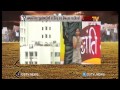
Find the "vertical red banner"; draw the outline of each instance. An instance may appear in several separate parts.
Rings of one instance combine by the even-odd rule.
[[[101,46],[100,41],[101,43],[100,37],[100,33],[101,23],[99,22],[91,21],[93,22],[89,21],[83,21],[82,24],[82,30],[81,35],[83,43],[82,42],[81,49],[81,54],[83,63],[85,61],[90,62],[88,61],[92,61],[89,63],[93,64],[99,61],[96,60],[100,60],[101,55],[100,50],[101,50]]]

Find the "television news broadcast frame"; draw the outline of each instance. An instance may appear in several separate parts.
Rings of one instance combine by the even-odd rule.
[[[96,11],[92,12],[88,11],[83,11],[86,15],[81,15],[73,14],[77,11],[70,12],[70,14],[66,14],[67,11],[64,12],[60,11],[49,11],[49,15],[47,11],[23,11],[21,16],[21,13],[14,11],[10,12],[4,11],[3,18],[2,24],[3,22],[2,35],[2,78],[5,79],[118,79],[118,74],[119,76],[118,69],[119,71],[118,62],[118,26],[117,17],[112,14],[110,20],[107,15],[111,13],[109,10],[108,12]],[[16,23],[12,23],[7,17],[15,18],[14,19]],[[13,37],[9,37],[9,33],[13,32]],[[97,16],[88,16],[93,14]],[[17,18],[21,19],[17,22]],[[88,15],[87,17],[87,13],[91,13]],[[16,14],[16,16],[10,16]],[[12,28],[8,27],[12,25]],[[58,14],[53,14],[57,12]],[[112,20],[116,22],[109,21]],[[77,62],[72,62],[75,61]]]
[[[101,57],[100,49],[101,51],[100,40],[100,30],[101,22],[97,20],[100,18],[97,16],[86,17],[84,18],[80,16],[82,15],[47,15],[35,16],[25,15],[21,15],[20,18],[21,22],[20,20],[20,64],[64,64],[65,60],[64,60],[65,58],[67,62],[67,55],[63,55],[70,51],[62,51],[66,49],[63,49],[68,47],[66,45],[64,48],[62,47],[64,43],[63,42],[61,39],[63,39],[63,32],[68,33],[68,39],[71,38],[75,32],[75,28],[80,27],[82,27],[80,32],[81,34],[81,38],[83,42],[84,43],[78,46],[80,47],[76,53],[81,55],[82,62],[78,64],[101,64],[101,60],[100,55]],[[70,25],[74,25],[71,27],[71,31],[70,30],[67,30],[65,31],[64,32],[62,23],[66,24],[73,23]],[[69,38],[69,32],[70,32],[74,33]],[[75,25],[79,24],[77,23],[81,24],[76,27]],[[70,56],[72,56],[71,59],[72,60],[73,60],[73,55]],[[66,64],[70,64],[73,62],[71,61],[72,62],[68,63]],[[89,21],[85,21],[85,19],[87,20],[91,20]],[[73,51],[72,53],[69,54],[73,54]],[[73,41],[69,42],[72,43],[72,42]],[[71,47],[73,47],[72,44]]]

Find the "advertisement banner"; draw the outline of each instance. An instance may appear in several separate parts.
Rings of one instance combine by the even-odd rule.
[[[100,49],[101,51],[101,46],[100,41],[101,43],[100,36],[100,27],[101,29],[100,25],[101,27],[101,22],[89,21],[83,21],[82,24],[82,30],[81,35],[83,43],[82,42],[81,49],[81,53],[82,61],[86,63],[95,64],[100,64],[101,62],[100,58],[101,56]]]

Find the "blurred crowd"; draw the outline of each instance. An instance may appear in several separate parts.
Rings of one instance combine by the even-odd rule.
[[[101,40],[102,42],[107,41],[114,41],[112,42],[117,41],[118,41],[118,24],[108,24],[104,23],[106,24],[101,25]]]
[[[7,28],[8,27],[3,27],[2,32],[2,42],[19,42],[20,37],[20,33],[19,26],[16,26],[14,25],[12,30]]]

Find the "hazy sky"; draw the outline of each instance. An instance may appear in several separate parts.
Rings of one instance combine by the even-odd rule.
[[[20,18],[19,18],[21,14],[26,15],[50,15],[51,13],[51,15],[56,13],[60,13],[68,15],[76,14],[75,13],[79,11],[2,11],[2,24],[3,26],[7,26],[8,28],[12,28],[14,24],[15,25],[19,25]],[[99,16],[102,23],[118,23],[118,12],[114,11],[83,11],[85,15],[94,15]]]

